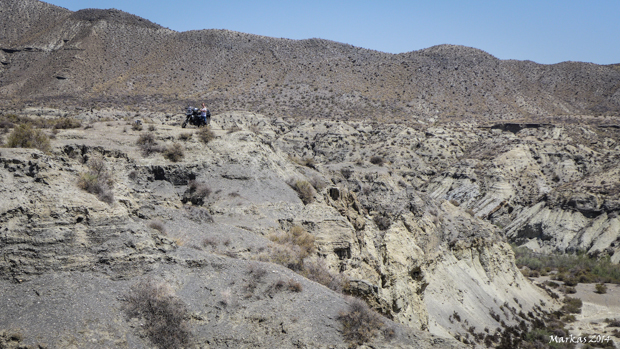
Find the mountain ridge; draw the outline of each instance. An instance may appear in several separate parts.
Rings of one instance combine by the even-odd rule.
[[[27,34],[8,37],[5,30],[0,43],[3,65],[0,71],[0,97],[4,105],[31,103],[37,100],[76,106],[85,103],[95,107],[139,106],[143,100],[166,111],[195,100],[204,100],[215,110],[231,109],[252,110],[268,115],[277,114],[292,117],[372,118],[378,120],[399,118],[425,120],[441,115],[485,120],[554,115],[618,115],[620,110],[620,72],[612,67],[583,63],[565,62],[552,65],[543,65],[527,61],[501,60],[479,49],[453,45],[441,45],[401,54],[390,54],[323,39],[294,40],[268,37],[217,29],[177,32],[118,10],[82,10],[75,12],[42,6],[40,2],[30,0],[18,11],[11,0],[2,7],[6,20],[5,28],[31,18],[32,28]],[[48,13],[56,14],[57,21],[52,27],[41,24],[41,17],[48,17]]]

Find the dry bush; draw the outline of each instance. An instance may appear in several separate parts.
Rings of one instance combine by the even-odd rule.
[[[184,158],[184,154],[183,147],[178,143],[174,143],[166,148],[163,153],[163,156],[167,159],[173,162],[177,162],[182,160]]]
[[[342,168],[340,171],[344,178],[348,180],[350,178],[354,171],[352,169],[348,168]]]
[[[206,144],[210,142],[215,139],[216,136],[209,126],[205,127],[202,127],[195,133],[202,142]]]
[[[73,118],[65,117],[56,121],[53,127],[55,129],[72,129],[79,128],[82,126],[81,121],[78,120]]]
[[[294,180],[290,179],[287,183],[297,192],[299,197],[304,204],[308,204],[314,201],[314,196],[316,192],[314,188],[308,181],[302,180]]]
[[[304,265],[304,259],[314,254],[316,251],[314,244],[314,236],[305,231],[304,227],[294,226],[289,231],[272,235],[268,238],[278,244],[270,247],[269,255],[262,255],[260,260],[276,263],[285,266],[290,269],[295,271],[302,272]]]
[[[290,279],[288,283],[288,289],[293,292],[300,293],[298,292],[302,292],[303,288],[301,284],[293,279]]]
[[[148,131],[152,132],[156,131],[156,126],[152,124],[151,123],[148,127]]]
[[[270,236],[270,239],[275,242],[282,245],[294,245],[300,247],[300,258],[303,259],[313,254],[316,250],[314,243],[315,239],[313,235],[309,233],[301,226],[296,225],[291,227],[289,231],[284,233],[279,234]]]
[[[141,148],[143,156],[148,156],[154,153],[163,151],[161,147],[159,147],[155,139],[155,135],[150,132],[141,134],[136,142],[137,145]]]
[[[194,205],[202,205],[207,197],[211,194],[211,190],[209,186],[204,183],[194,180],[190,180],[188,183],[187,188],[182,198],[182,202],[185,203],[190,202]]]
[[[89,159],[87,164],[89,171],[85,173],[81,173],[78,182],[78,187],[92,194],[95,194],[100,200],[110,204],[114,201],[114,196],[112,191],[112,187],[114,183],[112,175],[108,170],[103,157],[99,156],[94,156]]]
[[[235,124],[236,125],[231,126],[229,130],[228,129],[227,134],[231,134],[235,132],[241,131],[242,130],[239,126]]]
[[[148,226],[153,229],[157,230],[163,234],[167,234],[167,231],[165,226],[164,223],[159,220],[153,220],[149,222]]]
[[[257,135],[261,135],[261,131],[259,126],[257,125],[251,125],[249,128],[250,131]]]
[[[126,297],[126,301],[124,308],[126,315],[131,318],[141,318],[143,322],[143,327],[152,343],[161,348],[182,348],[188,343],[191,335],[187,321],[189,313],[186,307],[167,284],[159,283],[149,279],[141,282],[133,286]]]
[[[373,217],[373,221],[374,221],[379,230],[384,231],[388,230],[390,227],[392,223],[392,219],[390,218],[389,214],[388,214],[384,212],[378,214]]]
[[[248,273],[250,277],[246,284],[244,288],[248,293],[249,295],[253,294],[255,290],[262,281],[263,277],[267,274],[267,271],[261,266],[253,262],[248,269]]]
[[[21,124],[15,128],[8,137],[6,146],[10,148],[35,148],[48,153],[51,149],[50,141],[47,135],[40,130],[34,128],[28,124]]]
[[[203,239],[202,243],[203,247],[208,247],[209,245],[212,249],[216,249],[219,243],[219,240],[214,237],[207,237]]]
[[[191,140],[192,136],[192,133],[188,132],[187,133],[183,133],[179,134],[178,139],[178,140],[183,141],[187,141]]]
[[[143,128],[141,123],[137,122],[133,122],[135,123],[132,123],[132,130],[137,131],[142,131]]]
[[[602,294],[608,293],[607,292],[607,286],[604,284],[600,283],[595,285],[595,293]]]
[[[334,291],[341,293],[349,289],[349,280],[344,274],[334,274],[329,271],[322,259],[306,259],[303,263],[303,269],[300,273],[305,277],[319,283],[329,288]]]
[[[378,156],[372,156],[370,160],[371,163],[376,165],[381,166],[385,163],[385,161],[382,157]]]
[[[368,307],[366,303],[358,299],[353,299],[349,305],[348,309],[340,312],[337,319],[341,323],[343,336],[347,342],[353,346],[360,346],[370,341],[378,335],[384,326],[384,324],[380,316]]]

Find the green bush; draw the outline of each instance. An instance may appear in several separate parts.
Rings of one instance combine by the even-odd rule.
[[[573,286],[579,282],[591,283],[595,282],[600,283],[611,283],[620,284],[620,269],[617,264],[612,263],[608,255],[598,258],[589,257],[585,254],[581,253],[577,254],[561,254],[557,253],[547,254],[543,254],[535,253],[525,247],[517,247],[513,245],[516,263],[519,268],[526,266],[530,269],[546,273],[552,270],[557,270],[556,280],[564,281],[569,286]]]
[[[607,286],[604,284],[603,284],[600,283],[595,285],[595,292],[599,294],[603,294],[607,293]]]
[[[6,146],[10,148],[35,148],[45,152],[49,152],[51,148],[50,140],[47,135],[40,130],[32,128],[29,124],[22,124],[17,126],[8,137]]]
[[[563,311],[567,313],[577,314],[581,313],[582,302],[581,299],[569,297],[567,297],[563,300],[564,304],[561,309]]]

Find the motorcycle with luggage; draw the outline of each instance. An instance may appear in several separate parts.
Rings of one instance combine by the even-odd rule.
[[[184,128],[189,124],[199,127],[208,125],[208,121],[205,121],[201,115],[201,112],[199,108],[195,108],[190,106],[188,106],[185,112],[186,118],[184,122],[182,123],[181,127]],[[210,111],[207,111],[207,120],[209,120],[211,115],[210,116]]]

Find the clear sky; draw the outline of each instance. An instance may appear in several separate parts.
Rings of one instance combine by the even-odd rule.
[[[260,1],[234,0],[46,0],[46,2],[74,11],[86,8],[114,8],[134,14],[176,31],[208,29],[225,29],[273,37],[296,39],[321,38],[386,52],[397,53],[417,50],[440,44],[457,44],[481,49],[501,59],[531,60],[539,63],[550,64],[566,61],[580,61],[601,64],[620,63],[620,0],[408,0],[385,0],[381,1],[359,0],[312,0],[266,0]]]

